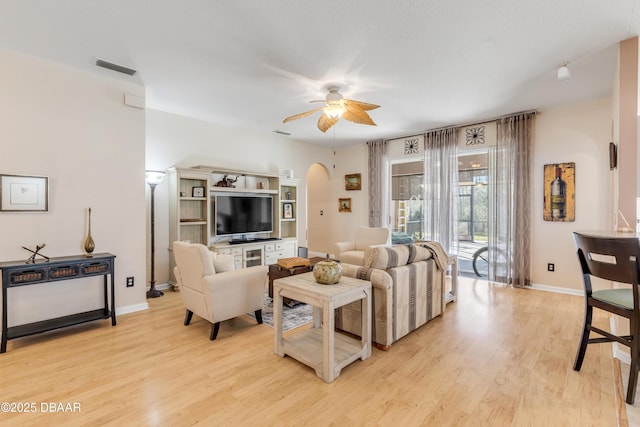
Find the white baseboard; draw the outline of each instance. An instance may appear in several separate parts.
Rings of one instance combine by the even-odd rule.
[[[120,307],[116,308],[116,315],[122,315],[145,310],[149,309],[148,303],[144,301],[144,303]]]
[[[145,310],[149,309],[148,302],[126,306],[116,308],[116,315],[122,315]],[[172,290],[172,285],[166,283],[156,285],[156,289],[161,290]],[[149,290],[148,285],[145,289],[145,292]]]
[[[584,290],[578,290],[570,288],[565,288],[553,286],[532,283],[531,287],[522,287],[525,289],[531,289],[544,291],[556,293],[566,294],[578,296],[584,296]]]
[[[173,290],[173,286],[171,284],[167,283],[162,283],[160,284],[156,284],[155,288],[158,290],[163,290],[161,291],[168,290]],[[148,286],[145,288],[145,292],[150,290],[150,286]]]
[[[156,289],[163,290],[171,290],[174,288],[168,283],[162,283],[164,284],[160,284],[156,285]]]

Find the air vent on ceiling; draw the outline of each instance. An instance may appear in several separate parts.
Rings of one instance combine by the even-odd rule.
[[[100,59],[96,59],[95,64],[97,66],[105,68],[114,71],[126,74],[131,76],[135,74],[137,71],[123,66],[108,62]]]

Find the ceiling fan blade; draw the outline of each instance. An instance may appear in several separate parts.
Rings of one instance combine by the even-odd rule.
[[[320,117],[318,121],[318,128],[323,132],[325,132],[336,123],[339,119],[338,117],[332,117],[328,116],[325,112]]]
[[[351,107],[366,111],[375,109],[380,107],[380,106],[353,100],[345,99],[345,105],[349,108]]]
[[[284,123],[294,120],[306,117],[312,114],[317,111],[318,111],[325,107],[320,107],[313,110],[298,114],[288,117],[283,120],[283,124]]]
[[[362,124],[371,125],[376,126],[376,125],[367,113],[364,111],[356,109],[348,109],[343,113],[342,117],[345,119],[355,123]]]

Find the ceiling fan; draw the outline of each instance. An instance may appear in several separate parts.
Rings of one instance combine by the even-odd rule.
[[[328,87],[328,93],[325,100],[315,100],[310,102],[325,102],[324,106],[302,113],[291,116],[283,120],[283,123],[306,117],[321,109],[323,112],[318,121],[318,127],[323,133],[333,126],[341,117],[355,123],[371,125],[376,125],[366,111],[372,110],[380,107],[379,106],[358,101],[346,99],[339,93],[340,88],[336,86]]]

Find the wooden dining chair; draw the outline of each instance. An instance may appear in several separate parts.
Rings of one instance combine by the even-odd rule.
[[[588,344],[610,342],[618,342],[630,348],[631,360],[626,402],[630,404],[634,403],[639,368],[640,348],[640,302],[639,297],[640,265],[640,243],[638,237],[597,237],[574,232],[573,236],[582,270],[585,293],[585,320],[580,343],[573,369],[579,371],[582,365]],[[630,335],[619,336],[603,330],[592,325],[593,307],[627,318],[629,322]],[[617,283],[632,285],[626,287],[593,291],[591,280],[592,276]],[[603,336],[598,338],[588,338],[591,331]]]

